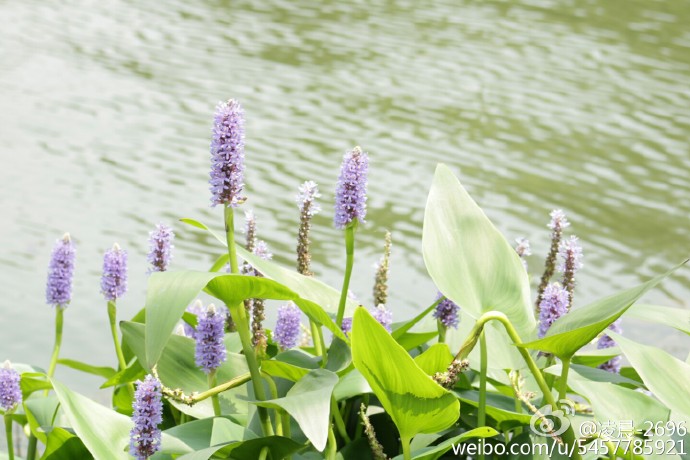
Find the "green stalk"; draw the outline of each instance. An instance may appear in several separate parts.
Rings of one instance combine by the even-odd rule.
[[[262,449],[260,452],[259,460],[266,460],[267,458],[267,456],[270,451],[270,450],[267,446],[263,448]]]
[[[487,353],[486,338],[483,329],[480,335],[480,382],[479,391],[478,414],[478,426],[481,427],[485,426],[486,422],[486,389],[487,379],[488,357]],[[479,460],[484,460],[485,457],[483,448],[484,440],[480,439],[481,452],[478,456]]]
[[[119,366],[118,370],[120,371],[124,370],[127,366],[121,347],[118,334],[117,325],[116,314],[117,310],[115,301],[108,301],[107,307],[108,311],[110,326],[113,340],[118,361]]]
[[[440,320],[437,320],[437,325],[439,337],[438,342],[441,343],[445,343],[447,329]]]
[[[28,447],[26,459],[29,460],[35,460],[37,447],[37,439],[32,432],[29,436]]]
[[[249,321],[243,303],[233,307],[229,306],[234,321],[237,327],[246,360],[248,365],[255,394],[258,400],[266,400],[266,396],[256,356],[249,331]],[[225,206],[224,213],[225,228],[229,259],[232,274],[239,274],[239,269],[234,234],[234,211],[232,207]],[[263,407],[257,407],[257,411],[261,422],[263,432],[265,436],[270,436],[274,434],[270,418],[267,409]]]
[[[321,329],[314,321],[310,319],[310,326],[311,332],[316,354],[322,357],[322,362],[321,364],[323,368],[326,363],[325,343],[323,338],[323,334]]]
[[[53,351],[47,375],[49,379],[53,377],[56,367],[62,340],[63,325],[64,315],[64,307],[60,305],[56,305],[55,335],[55,339]],[[47,395],[48,390],[46,390]]]
[[[328,432],[328,441],[326,449],[326,460],[335,460],[337,453],[337,444],[333,430],[331,425]]]
[[[403,452],[403,456],[404,460],[411,460],[410,441],[410,439],[401,437],[401,443]]]
[[[559,395],[558,397],[559,401],[565,399],[567,395],[567,390],[568,386],[567,383],[567,379],[571,362],[569,358],[567,359],[562,359],[562,371],[559,383]]]
[[[270,394],[272,399],[279,399],[278,390],[276,384],[272,377],[268,374],[262,371],[261,374],[267,383],[269,387]],[[276,435],[283,436],[283,423],[284,419],[282,416],[283,410],[276,408],[274,411],[275,416],[276,430]]]
[[[9,460],[14,460],[14,443],[12,432],[12,420],[11,415],[5,414],[4,417],[5,427],[5,431],[7,443],[8,453]]]
[[[347,226],[345,230],[346,252],[346,268],[336,320],[336,323],[340,328],[344,315],[347,298],[354,259],[354,252],[355,232],[357,223],[356,219],[354,222]]]
[[[501,322],[512,341],[516,345],[518,350],[534,377],[547,403],[553,408],[558,408],[557,403],[546,382],[542,373],[529,353],[525,348],[519,346],[522,342],[521,338],[505,314],[497,311],[491,311],[484,314],[478,319],[469,336],[461,347],[455,358],[459,360],[466,359],[478,341],[485,324],[490,321],[495,320]],[[563,441],[570,446],[575,446],[576,440],[572,426],[563,433]],[[573,459],[580,460],[581,456],[577,448],[573,450]]]
[[[341,437],[346,443],[350,443],[351,441],[350,437],[348,436],[345,424],[338,407],[334,395],[331,398],[331,411],[338,432]]]
[[[217,417],[221,415],[221,410],[219,398],[217,393],[211,396],[214,411],[214,415]],[[208,382],[209,390],[217,386],[216,375],[216,371],[214,368],[208,375]]]

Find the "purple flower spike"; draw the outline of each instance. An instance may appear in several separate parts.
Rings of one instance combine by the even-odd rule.
[[[173,244],[175,234],[169,226],[162,224],[157,224],[155,230],[149,233],[149,250],[148,261],[151,265],[150,272],[163,272],[167,270],[172,257],[171,252],[174,247]]]
[[[76,253],[74,245],[71,240],[69,233],[65,233],[62,239],[57,241],[53,249],[49,265],[46,289],[46,302],[51,305],[65,308],[71,300],[72,292],[72,283],[75,264],[75,257]]]
[[[253,252],[256,241],[256,219],[253,210],[249,209],[245,211],[245,225],[243,231],[246,236],[246,242],[245,247],[248,251]]]
[[[353,319],[352,317],[346,317],[345,319],[344,317],[341,325],[341,329],[345,335],[349,335],[352,329],[352,325]]]
[[[570,226],[570,224],[564,212],[560,209],[555,209],[550,214],[551,220],[548,226],[551,230],[560,234],[562,230]]]
[[[318,185],[312,181],[305,181],[299,188],[299,193],[297,197],[298,208],[300,209],[300,224],[298,234],[297,257],[297,268],[299,273],[308,276],[312,276],[313,274],[310,269],[311,258],[310,249],[310,239],[311,221],[313,217],[320,211],[320,207],[314,201],[321,196],[318,190]]]
[[[449,299],[445,299],[438,303],[434,311],[433,316],[434,318],[438,319],[445,328],[457,328],[459,321],[458,312],[459,314],[460,307]],[[437,295],[437,299],[443,297],[443,294],[439,292]]]
[[[582,262],[583,254],[582,249],[576,236],[571,236],[568,240],[562,241],[559,246],[559,255],[562,260],[558,270],[563,273],[563,284],[569,293],[568,308],[572,307],[573,297],[575,285],[575,273],[584,266]]]
[[[214,117],[213,137],[210,148],[211,154],[210,188],[212,195],[211,202],[213,206],[220,204],[236,207],[245,200],[241,195],[244,185],[244,168],[245,126],[244,113],[239,103],[232,99],[227,102],[222,102],[217,105]]]
[[[389,332],[393,331],[392,330],[392,312],[385,307],[384,305],[380,304],[377,308],[371,311],[372,316]]]
[[[21,378],[19,373],[13,369],[9,361],[5,361],[3,365],[0,369],[0,407],[7,413],[14,410],[22,401],[22,394],[20,386],[20,382]]]
[[[281,349],[290,349],[297,345],[300,335],[300,324],[301,312],[297,306],[291,303],[281,306],[278,310],[278,317],[276,326],[273,332],[273,340],[279,345]]]
[[[226,348],[224,342],[225,315],[217,311],[215,307],[212,303],[205,312],[198,316],[198,322],[195,333],[196,347],[196,352],[195,357],[197,366],[201,367],[205,373],[209,374],[220,366],[226,359]]]
[[[599,368],[613,373],[620,373],[621,365],[621,356],[617,356],[600,365]],[[597,348],[601,349],[611,348],[617,345],[615,342],[609,335],[605,334],[598,339]],[[610,325],[609,329],[615,333],[622,334],[622,329],[620,325],[620,318]]]
[[[555,321],[567,312],[568,302],[568,291],[557,283],[553,283],[548,285],[544,291],[542,300],[540,304],[539,325],[539,338],[543,338],[548,330]]]
[[[151,375],[147,375],[143,382],[138,380],[133,403],[133,407],[134,411],[132,417],[134,425],[130,432],[130,454],[138,460],[146,460],[160,450],[161,444],[161,431],[158,427],[162,422],[162,417],[163,405],[161,400],[162,394],[161,383]]]
[[[550,249],[545,262],[545,269],[538,287],[537,292],[536,309],[538,314],[544,294],[544,292],[555,271],[556,261],[563,230],[570,225],[564,212],[557,208],[550,213],[551,220],[548,226],[552,231]]]
[[[356,147],[351,151],[344,155],[336,191],[335,217],[334,221],[336,228],[343,229],[355,221],[365,222],[366,210],[366,196],[368,165],[369,160],[367,154],[362,151],[360,147]]]
[[[126,251],[122,250],[116,242],[112,249],[107,251],[104,256],[103,271],[101,282],[101,290],[104,296],[107,301],[115,301],[126,293],[127,289],[127,255]]]

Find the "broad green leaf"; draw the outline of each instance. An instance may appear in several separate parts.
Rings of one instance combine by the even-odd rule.
[[[195,365],[195,344],[193,340],[173,334],[165,347],[157,366],[158,374],[165,387],[182,389],[185,393],[200,392],[208,389],[207,376]],[[247,410],[246,402],[242,400],[246,395],[246,387],[242,386],[219,394],[223,414],[245,414]],[[217,381],[221,383],[248,372],[245,357],[228,351],[226,362],[219,367],[217,373]],[[144,324],[125,322],[121,323],[124,340],[131,348],[139,360],[143,359],[144,351]],[[196,418],[204,418],[213,416],[212,402],[209,398],[192,406],[170,401],[177,409]]]
[[[436,460],[442,457],[447,452],[453,448],[453,446],[473,438],[488,438],[498,435],[498,432],[492,428],[488,427],[480,427],[463,433],[457,436],[447,439],[435,446],[430,447],[426,447],[412,453],[412,460]],[[394,460],[402,460],[404,456],[400,455],[394,458]]]
[[[355,366],[366,379],[383,406],[395,423],[402,438],[408,441],[417,433],[428,433],[442,430],[453,424],[459,416],[459,403],[455,396],[434,382],[414,361],[410,356],[372,316],[363,308],[358,308],[355,313],[351,332],[353,360]]]
[[[225,444],[231,441],[243,441],[247,435],[250,439],[257,436],[255,434],[225,417],[213,417],[186,423],[169,429],[164,431],[165,436],[162,443],[162,452],[172,454],[183,454],[200,450],[217,445]]]
[[[560,358],[569,359],[581,348],[589,343],[618,318],[643,295],[687,262],[686,260],[669,271],[652,279],[641,285],[610,296],[583,307],[574,309],[554,322],[544,338],[520,345],[520,346],[554,354]]]
[[[142,367],[138,359],[130,364],[127,368],[119,372],[114,375],[104,383],[99,388],[103,389],[114,386],[133,382],[145,378],[146,371]]]
[[[55,427],[47,434],[46,448],[40,460],[63,460],[86,459],[93,458],[81,439],[63,428]]]
[[[626,317],[630,317],[648,322],[652,322],[668,326],[674,328],[687,334],[690,334],[690,310],[682,308],[677,308],[653,305],[645,304],[635,304],[626,312]]]
[[[335,386],[338,381],[337,375],[324,369],[316,369],[310,371],[291,388],[283,398],[264,401],[255,401],[254,404],[264,407],[275,408],[282,408],[292,416],[301,428],[304,434],[318,451],[323,451],[326,445],[329,427],[331,397]]]
[[[506,395],[493,393],[487,393],[486,414],[495,420],[498,425],[499,429],[503,429],[503,424],[513,425],[518,424],[529,424],[532,415],[527,408],[523,407],[523,412],[519,413],[515,411],[515,399]],[[479,392],[474,390],[456,392],[461,402],[478,408]]]
[[[231,443],[224,445],[210,447],[205,449],[178,457],[178,460],[206,460],[217,453],[223,456],[220,458],[228,458],[236,460],[246,460],[259,458],[260,452],[264,447],[268,447],[271,453],[269,458],[278,459],[283,459],[303,448],[303,446],[288,438],[279,436],[271,436],[239,442]]]
[[[435,338],[439,334],[436,332],[405,332],[395,339],[397,343],[401,346],[407,351],[411,350],[422,345]]]
[[[414,360],[419,367],[427,374],[431,376],[437,372],[445,372],[448,366],[453,360],[454,356],[450,351],[447,344],[443,343],[438,343],[433,345],[421,354],[414,358]]]
[[[612,421],[632,421],[635,428],[643,429],[647,420],[666,422],[670,414],[670,410],[658,401],[640,392],[618,386],[612,383],[592,381],[579,374],[577,369],[571,369],[568,378],[568,385],[577,393],[588,399],[592,407],[595,420],[604,423]],[[560,365],[554,367],[553,372],[560,373]]]
[[[295,382],[299,380],[307,374],[309,373],[309,369],[301,367],[285,362],[273,360],[267,360],[262,362],[261,369],[264,372],[273,377],[277,377],[286,379]]]
[[[334,390],[334,396],[337,401],[348,399],[354,396],[371,393],[373,392],[369,384],[359,371],[354,369],[340,379]]]
[[[433,310],[436,305],[436,301],[412,319],[406,322],[398,324],[394,324],[394,329],[391,335],[396,339],[400,338],[404,334],[417,324]]]
[[[46,375],[42,373],[28,372],[23,372],[21,375],[20,386],[24,400],[26,400],[33,392],[41,390],[52,389],[52,385],[47,379]]]
[[[438,164],[427,202],[423,230],[423,255],[428,272],[438,288],[446,296],[462,307],[464,311],[476,319],[486,312],[494,310],[503,312],[508,316],[521,337],[528,338],[535,332],[535,321],[530,298],[530,288],[527,274],[515,250],[494,226],[446,165]]]
[[[58,364],[77,370],[90,374],[102,377],[108,379],[112,377],[116,374],[116,370],[110,367],[106,366],[96,366],[81,362],[76,360],[68,359],[59,359]]]
[[[221,300],[227,305],[235,305],[248,298],[261,298],[283,300],[295,299],[297,295],[286,287],[266,278],[218,273],[187,271],[153,273],[149,278],[146,302],[146,361],[148,367],[153,366],[159,358],[164,347],[186,308],[205,287],[209,294]]]
[[[129,441],[129,434],[132,424],[129,418],[103,406],[79,394],[73,392],[56,380],[52,380],[54,389],[60,401],[62,410],[68,419],[73,429],[96,460],[107,460],[126,459],[130,458],[125,449]]]
[[[632,366],[636,369],[645,384],[654,395],[668,407],[673,409],[674,413],[680,413],[690,418],[690,365],[655,347],[637,343],[611,331],[606,332],[619,346]]]
[[[620,355],[620,349],[617,347],[610,347],[612,348],[578,351],[572,358],[572,363],[593,367],[598,366],[608,361],[614,357]]]
[[[57,397],[53,395],[40,398],[32,398],[24,400],[24,409],[31,431],[37,439],[46,444],[47,440],[47,436],[46,432],[52,427],[58,409],[59,403]]]

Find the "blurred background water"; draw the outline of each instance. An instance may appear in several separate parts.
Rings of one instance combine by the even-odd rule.
[[[566,211],[585,248],[585,267],[580,274],[575,303],[581,305],[662,272],[689,255],[690,177],[690,5],[689,1],[611,0],[606,2],[565,0],[471,1],[302,2],[272,1],[137,2],[131,1],[0,1],[0,158],[0,271],[0,358],[47,367],[53,339],[53,310],[43,302],[46,267],[54,241],[69,230],[79,248],[73,301],[67,312],[63,356],[102,365],[115,363],[99,281],[103,252],[116,241],[130,252],[130,291],[120,304],[120,319],[128,318],[145,304],[147,233],[157,221],[173,224],[178,236],[172,269],[206,269],[221,250],[212,239],[176,221],[181,217],[194,217],[220,228],[222,211],[208,207],[208,149],[214,104],[230,97],[241,99],[247,114],[247,192],[259,221],[259,236],[268,242],[279,262],[292,266],[298,215],[294,199],[299,183],[310,178],[321,184],[323,210],[313,229],[315,273],[328,283],[340,287],[344,257],[341,233],[332,228],[332,198],[342,153],[359,143],[371,156],[368,224],[360,231],[352,289],[362,302],[370,303],[374,267],[382,249],[384,228],[394,232],[390,306],[399,320],[432,302],[436,291],[426,272],[420,252],[423,207],[436,163],[447,162],[507,238],[529,237],[534,253],[529,262],[534,281],[540,274],[548,243],[548,212],[559,206]],[[631,320],[623,322],[627,334],[646,343],[654,343],[685,359],[690,341],[683,334],[663,328],[651,328]],[[684,269],[645,298],[649,301],[689,309],[690,269]],[[82,375],[60,368],[58,377],[83,386]]]

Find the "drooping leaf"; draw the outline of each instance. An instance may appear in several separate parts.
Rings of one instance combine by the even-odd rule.
[[[47,440],[47,436],[46,432],[53,426],[53,422],[57,412],[59,404],[57,397],[53,395],[40,398],[32,398],[24,400],[24,407],[27,418],[32,434],[43,443],[46,444]]]
[[[498,435],[498,433],[495,429],[488,427],[481,427],[470,430],[451,438],[447,439],[435,446],[427,447],[412,452],[412,460],[435,460],[439,459],[456,445],[473,438],[489,438]],[[394,458],[394,460],[402,460],[404,456],[400,455]]]
[[[53,379],[53,387],[60,401],[62,410],[65,414],[75,432],[96,460],[105,460],[130,459],[125,449],[129,441],[129,432],[132,426],[129,418],[103,406],[77,393],[73,392],[61,383]]]
[[[146,371],[142,367],[138,359],[131,363],[128,367],[114,375],[101,385],[100,389],[103,389],[118,385],[134,382],[145,377]]]
[[[686,309],[644,304],[633,304],[626,314],[626,317],[630,317],[642,320],[648,322],[652,322],[664,325],[676,329],[690,335],[690,310]]]
[[[506,314],[521,337],[527,338],[534,332],[535,322],[530,299],[530,289],[527,274],[515,250],[494,226],[445,164],[438,164],[427,202],[423,231],[423,255],[428,272],[441,292],[476,319],[488,311],[497,310]]]
[[[52,389],[52,385],[47,379],[46,375],[42,373],[29,372],[25,372],[21,374],[20,386],[24,401],[35,391]]]
[[[595,302],[584,307],[574,309],[554,322],[548,331],[544,338],[520,345],[524,347],[551,353],[563,359],[569,359],[581,348],[590,342],[616,320],[643,295],[687,262],[686,260],[664,274],[658,276],[637,287],[628,289]]]
[[[261,298],[283,300],[295,299],[297,295],[292,291],[279,283],[265,278],[219,273],[187,271],[154,273],[149,277],[146,302],[146,366],[151,367],[156,363],[175,326],[182,316],[186,308],[197,296],[204,287],[209,294],[221,300],[227,305],[235,305],[248,298]]]
[[[431,376],[437,372],[445,372],[448,366],[453,360],[454,356],[450,351],[447,344],[443,343],[437,343],[430,347],[421,354],[414,358],[417,365],[427,374]]]
[[[668,407],[673,409],[674,413],[684,414],[686,417],[690,417],[690,365],[674,357],[668,353],[656,347],[640,344],[613,332],[606,332],[619,346],[632,366],[636,369],[645,384],[654,395]]]
[[[46,448],[40,460],[68,460],[81,459],[85,460],[93,458],[81,439],[63,428],[55,427],[47,434]]]
[[[354,369],[340,379],[334,390],[334,396],[338,402],[339,401],[350,398],[354,396],[365,394],[372,393],[372,389],[367,381],[357,369]]]
[[[113,377],[116,373],[115,369],[107,366],[96,366],[81,362],[76,360],[68,359],[59,359],[58,364],[77,370],[90,374],[102,377],[106,379]]]
[[[355,366],[366,379],[383,406],[396,424],[402,438],[408,441],[416,434],[440,431],[453,424],[459,416],[459,403],[453,395],[433,381],[414,361],[410,356],[372,316],[363,308],[358,308],[355,313],[351,332],[353,360]]]
[[[324,369],[316,369],[310,371],[291,388],[283,398],[264,401],[255,401],[254,404],[264,407],[283,409],[291,415],[299,425],[305,435],[318,451],[323,451],[326,445],[329,427],[331,397],[335,386],[338,381],[337,375]]]

